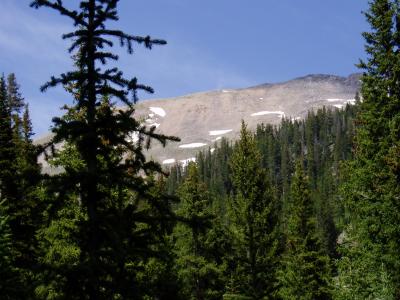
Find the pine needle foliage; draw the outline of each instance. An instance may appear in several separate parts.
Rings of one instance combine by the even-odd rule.
[[[30,126],[25,127],[29,132],[23,134],[22,109],[25,104],[19,90],[15,75],[11,74],[5,79],[3,75],[0,79],[0,200],[4,205],[1,210],[1,214],[7,220],[4,224],[9,230],[9,240],[12,251],[11,265],[14,275],[5,281],[9,283],[8,290],[13,289],[15,293],[13,297],[25,298],[32,294],[33,288],[33,271],[35,267],[35,234],[40,216],[39,207],[35,194],[36,185],[40,180],[39,167],[36,161],[36,148],[31,141],[32,130]],[[26,113],[24,123],[30,124],[29,114]],[[26,140],[22,135],[29,136]]]
[[[368,58],[358,64],[364,71],[362,78],[362,100],[359,105],[359,112],[356,123],[355,158],[347,167],[351,172],[342,188],[347,208],[351,215],[350,222],[346,231],[347,241],[343,246],[342,252],[343,256],[339,263],[339,293],[341,297],[351,291],[355,299],[398,299],[400,295],[400,258],[398,250],[400,246],[400,228],[398,224],[400,213],[400,110],[400,62],[399,58],[400,36],[400,2],[396,0],[375,0],[369,2],[369,8],[365,15],[371,27],[370,31],[363,34],[366,42],[365,49]],[[363,275],[368,269],[368,277]]]
[[[8,100],[6,82],[3,75],[0,79],[0,152],[0,195],[2,199],[7,199],[8,203],[15,199],[15,189],[16,189],[13,178],[15,173],[14,164],[16,158],[15,147],[12,130],[11,109],[10,104]]]
[[[14,254],[12,242],[12,235],[11,230],[9,224],[9,218],[7,214],[7,208],[5,204],[5,200],[0,200],[0,292],[2,296],[2,299],[8,300],[9,299],[14,299],[17,297],[21,297],[21,293],[17,290],[21,287],[17,271],[15,267]]]
[[[211,208],[211,197],[204,182],[200,180],[198,168],[195,163],[190,163],[187,169],[188,174],[185,180],[179,189],[178,194],[181,200],[177,215],[186,221],[186,223],[178,224],[174,231],[174,236],[176,240],[175,247],[177,258],[177,272],[182,284],[182,293],[184,299],[202,300],[220,299],[223,291],[223,282],[221,278],[224,270],[223,266],[218,264],[213,254],[215,253],[212,248],[213,239],[219,239],[214,229],[216,218]]]
[[[261,155],[257,147],[254,136],[247,128],[246,124],[242,121],[240,139],[235,146],[232,155],[230,162],[232,173],[233,195],[231,201],[230,214],[233,234],[236,259],[237,265],[230,284],[230,292],[251,296],[254,300],[272,296],[274,288],[276,261],[276,252],[278,248],[277,229],[277,209],[276,197],[267,176],[266,170],[261,167]]]
[[[48,88],[61,85],[73,90],[74,103],[73,107],[67,107],[67,117],[54,118],[53,131],[55,135],[49,146],[65,141],[76,149],[78,159],[82,163],[76,168],[71,168],[66,165],[63,174],[53,177],[54,195],[60,199],[72,190],[77,190],[77,196],[85,217],[79,224],[76,240],[80,251],[80,257],[75,269],[65,276],[70,288],[64,293],[71,299],[115,299],[140,298],[140,288],[134,274],[141,261],[156,254],[152,246],[163,238],[163,230],[159,224],[165,224],[163,220],[172,218],[168,199],[154,196],[149,192],[152,184],[148,177],[161,171],[160,164],[145,159],[144,150],[150,147],[154,139],[165,145],[170,140],[179,139],[157,134],[154,126],[149,128],[133,118],[134,106],[138,99],[137,92],[141,90],[153,94],[153,88],[139,83],[136,78],[126,79],[117,67],[107,68],[107,63],[118,61],[118,56],[109,50],[117,40],[122,47],[126,47],[129,53],[133,53],[134,44],[141,44],[150,50],[153,46],[167,44],[163,40],[126,34],[120,30],[108,28],[111,23],[118,20],[118,0],[94,0],[80,1],[78,10],[68,8],[61,0],[54,1],[38,0],[31,3],[34,8],[50,8],[71,20],[75,27],[74,31],[63,35],[63,38],[71,40],[69,51],[74,55],[76,69],[51,78],[41,89],[45,92]],[[114,100],[125,105],[127,109],[117,109]]]
[[[320,299],[331,299],[330,286],[331,274],[329,258],[323,251],[323,247],[321,242],[317,233],[316,220],[314,216],[313,204],[310,195],[309,181],[299,161],[296,167],[291,189],[290,200],[290,212],[287,217],[286,249],[281,262],[282,266],[278,272],[279,286],[278,297],[282,299],[301,299],[305,300]]]

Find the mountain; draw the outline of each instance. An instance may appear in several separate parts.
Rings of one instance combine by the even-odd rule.
[[[181,137],[181,142],[168,143],[165,149],[155,141],[148,153],[149,157],[157,160],[165,166],[177,162],[183,163],[193,159],[199,150],[210,148],[223,137],[234,139],[238,136],[242,119],[247,123],[250,129],[254,129],[257,124],[264,123],[279,124],[282,118],[300,119],[304,118],[309,110],[316,109],[326,106],[341,108],[347,104],[354,104],[355,95],[360,86],[360,74],[353,74],[347,77],[320,75],[309,75],[280,83],[258,85],[250,88],[220,90],[197,93],[173,98],[149,100],[141,102],[136,106],[136,117],[140,118],[150,126],[156,126],[158,131],[168,135]],[[35,142],[41,143],[50,138],[48,136]]]

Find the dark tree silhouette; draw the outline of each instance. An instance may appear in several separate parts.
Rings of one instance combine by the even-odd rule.
[[[164,40],[155,39],[127,34],[119,30],[108,28],[110,21],[118,21],[117,6],[119,0],[94,0],[80,1],[79,10],[68,9],[61,0],[54,1],[38,0],[31,3],[34,8],[46,7],[57,11],[72,20],[76,30],[63,35],[63,38],[73,40],[69,52],[74,54],[76,69],[52,78],[40,89],[44,91],[59,84],[73,90],[75,101],[73,107],[67,107],[67,117],[53,119],[55,136],[51,142],[52,145],[64,141],[75,146],[84,166],[77,171],[66,167],[64,173],[56,180],[59,187],[58,197],[62,197],[71,186],[78,187],[79,193],[79,200],[87,216],[87,220],[80,224],[78,243],[81,251],[78,271],[67,277],[70,294],[77,287],[85,298],[93,299],[130,298],[139,296],[134,274],[129,274],[129,268],[137,264],[138,258],[152,253],[150,246],[156,242],[155,234],[163,234],[159,228],[160,220],[171,215],[167,200],[152,197],[149,191],[150,182],[145,177],[161,171],[160,165],[152,161],[146,161],[143,151],[150,147],[150,143],[154,138],[165,145],[168,140],[178,140],[177,138],[169,137],[155,133],[155,127],[148,128],[132,117],[139,89],[152,94],[153,88],[138,83],[136,78],[126,79],[118,68],[106,68],[107,61],[118,61],[118,56],[106,50],[114,45],[114,38],[132,54],[134,43],[141,44],[150,49],[155,45],[167,44]],[[118,109],[111,99],[116,99],[126,105],[126,109]]]

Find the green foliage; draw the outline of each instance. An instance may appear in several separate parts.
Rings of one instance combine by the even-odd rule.
[[[155,184],[153,177],[162,171],[160,165],[152,161],[146,161],[143,151],[151,146],[151,141],[156,140],[164,145],[167,141],[179,139],[155,133],[155,126],[148,128],[133,117],[138,90],[153,93],[153,88],[138,83],[136,78],[126,79],[118,68],[106,68],[107,63],[118,61],[118,56],[108,51],[115,39],[132,54],[134,44],[142,44],[149,49],[156,45],[167,44],[162,40],[130,35],[109,27],[112,21],[118,20],[117,8],[118,0],[81,0],[78,11],[66,7],[62,1],[37,0],[30,3],[33,8],[48,7],[73,21],[75,31],[65,34],[63,38],[72,40],[70,49],[75,61],[75,69],[53,78],[42,87],[42,91],[61,84],[72,94],[74,105],[66,108],[67,112],[64,117],[54,119],[54,137],[48,147],[65,142],[74,152],[65,152],[66,158],[61,158],[63,172],[48,178],[47,182],[50,199],[50,208],[57,213],[48,213],[49,221],[69,230],[73,230],[60,212],[63,204],[75,211],[74,206],[79,205],[79,210],[85,217],[79,220],[70,249],[79,249],[79,259],[71,269],[55,270],[58,276],[63,276],[66,280],[60,288],[59,296],[71,299],[127,299],[144,297],[143,282],[138,282],[138,275],[151,257],[161,257],[165,235],[170,232],[173,221],[170,198],[154,192]],[[127,109],[117,109],[117,103],[111,101],[123,102]],[[48,270],[52,268],[50,264],[43,266]]]
[[[253,298],[246,296],[231,294],[224,294],[223,299],[224,300],[250,300]]]
[[[0,146],[0,187],[1,195],[2,199],[6,199],[11,202],[15,195],[15,186],[13,176],[15,172],[13,163],[16,156],[12,131],[11,114],[11,108],[8,100],[7,93],[7,89],[5,81],[4,76],[0,78]]]
[[[9,219],[6,212],[5,202],[3,199],[0,203],[0,294],[2,295],[2,299],[16,299],[14,298],[21,295],[18,290],[20,283],[18,279],[18,274],[15,268],[14,263],[14,255],[12,247],[12,236],[10,228],[8,223]]]
[[[282,299],[331,299],[330,286],[331,274],[329,258],[322,250],[322,246],[317,233],[316,223],[314,215],[313,206],[310,196],[309,183],[300,163],[298,162],[291,187],[290,204],[290,213],[287,217],[286,248],[282,258],[281,267],[278,273],[279,287],[278,295]]]
[[[25,139],[22,135],[22,123],[21,108],[24,104],[15,76],[11,74],[8,78],[8,86],[5,81],[4,76],[0,79],[0,201],[4,201],[5,208],[2,212],[7,218],[7,222],[12,238],[11,242],[12,254],[12,267],[16,275],[12,284],[20,297],[29,297],[33,292],[32,282],[35,265],[35,252],[36,246],[35,231],[38,227],[38,220],[40,216],[40,206],[36,198],[36,187],[40,179],[39,167],[36,161],[36,149],[29,138]],[[25,113],[25,123],[30,122],[29,115]],[[28,137],[33,133],[29,127]]]
[[[400,189],[399,151],[400,139],[399,131],[400,125],[400,93],[397,85],[400,79],[398,53],[399,41],[399,1],[376,0],[370,2],[370,8],[365,14],[371,26],[371,31],[363,34],[366,41],[367,60],[360,63],[360,67],[365,70],[362,80],[362,100],[359,105],[355,143],[355,158],[347,167],[351,172],[341,191],[350,215],[349,221],[351,230],[346,233],[350,241],[342,249],[343,256],[339,262],[338,294],[342,296],[351,290],[355,298],[374,298],[397,299],[400,295],[400,270],[399,241],[400,231],[397,225],[400,213],[399,201]],[[362,278],[355,278],[360,274]]]
[[[64,299],[67,297],[70,299],[76,299],[68,291],[74,288],[80,288],[77,286],[69,286],[70,282],[68,276],[72,273],[79,273],[79,269],[80,247],[79,249],[77,238],[79,230],[79,224],[84,220],[85,216],[78,205],[74,205],[72,200],[63,208],[57,211],[57,215],[48,226],[38,231],[40,255],[39,262],[41,266],[41,270],[36,279],[38,283],[35,293],[39,299]]]
[[[336,288],[334,298],[339,300],[352,299],[360,300],[363,299],[394,299],[394,289],[393,282],[381,259],[377,257],[371,257],[373,254],[363,247],[362,243],[356,240],[356,233],[352,227],[348,226],[342,234],[341,243],[339,250],[342,255],[337,263],[338,269],[338,275],[335,279]]]
[[[30,6],[51,8],[73,21],[76,30],[63,36],[72,40],[70,51],[75,59],[75,69],[49,81],[42,90],[61,84],[74,98],[73,106],[65,106],[66,115],[54,119],[54,138],[43,150],[60,173],[42,176],[36,162],[38,149],[32,143],[32,127],[29,114],[14,73],[0,79],[0,289],[1,299],[246,299],[330,299],[333,273],[337,299],[397,299],[400,294],[399,228],[395,225],[399,218],[400,141],[398,46],[398,1],[373,0],[367,17],[374,31],[366,34],[368,61],[360,64],[366,71],[363,77],[362,102],[339,111],[324,108],[310,113],[304,121],[282,120],[281,126],[259,125],[254,135],[242,123],[241,138],[235,145],[224,139],[212,150],[199,153],[196,165],[191,164],[185,169],[175,165],[165,182],[159,164],[146,160],[144,153],[155,139],[162,143],[178,139],[154,133],[155,127],[148,128],[133,117],[138,90],[153,93],[152,88],[138,83],[137,78],[125,79],[117,68],[107,69],[106,64],[119,58],[107,50],[115,37],[131,54],[133,44],[142,44],[147,48],[166,43],[162,40],[129,35],[109,27],[117,18],[117,0],[81,0],[78,10],[68,9],[61,1],[35,0]],[[343,167],[341,161],[353,158],[352,140],[356,129],[355,160]],[[337,270],[331,270],[331,258],[338,258]],[[115,100],[126,104],[126,110],[119,109]],[[352,119],[360,107],[355,130]],[[178,205],[172,195],[178,195],[182,202]],[[336,248],[337,237],[340,242],[340,257]],[[57,150],[58,143],[63,143],[63,150]],[[342,195],[336,192],[342,183]]]
[[[266,295],[271,295],[275,281],[274,274],[276,263],[276,253],[278,245],[277,234],[277,215],[278,215],[274,192],[268,180],[266,172],[261,166],[261,156],[253,136],[247,129],[243,121],[242,123],[240,139],[235,146],[230,162],[232,171],[233,195],[231,199],[230,216],[233,234],[235,258],[237,263],[230,284],[230,290],[248,295],[255,299],[259,299]]]
[[[215,227],[219,225],[215,224],[216,218],[211,210],[211,200],[205,184],[200,180],[198,170],[195,164],[190,163],[187,170],[188,175],[178,191],[181,202],[177,214],[185,222],[177,225],[174,232],[177,269],[178,275],[183,287],[182,292],[184,299],[220,299],[223,292],[223,279],[224,265],[222,264],[221,257],[216,256],[214,244],[218,238],[219,232]]]
[[[337,257],[336,241],[339,233],[345,226],[348,215],[338,193],[338,187],[340,183],[347,180],[344,175],[352,172],[342,168],[342,162],[352,158],[352,141],[354,134],[353,120],[359,105],[347,106],[342,110],[321,109],[311,114],[303,121],[294,122],[284,119],[278,128],[271,125],[259,125],[254,135],[256,146],[261,155],[261,165],[272,183],[273,188],[280,199],[274,211],[279,212],[279,231],[283,232],[287,231],[287,220],[291,213],[291,203],[290,192],[295,162],[300,160],[306,167],[318,160],[319,166],[308,180],[313,182],[309,187],[309,195],[312,205],[315,228],[314,232],[319,242],[319,248],[321,256],[328,255],[331,261]],[[212,195],[212,204],[222,223],[226,234],[235,236],[234,225],[228,231],[225,227],[233,222],[232,211],[229,207],[234,191],[232,169],[228,166],[234,152],[231,142],[223,139],[220,145],[216,145],[213,153],[206,151],[197,157],[198,170],[202,179],[206,184],[208,192]],[[240,260],[233,250],[228,250],[224,256],[227,267],[226,271],[229,276],[226,284],[230,291],[240,294],[240,281],[236,266]],[[187,172],[176,165],[171,171],[172,176],[167,179],[171,194],[187,176]],[[285,245],[284,234],[279,236],[276,254],[278,261]],[[311,157],[307,155],[309,147],[317,149]],[[307,133],[311,138],[306,138],[306,131],[311,131]],[[248,172],[245,176],[253,178]]]

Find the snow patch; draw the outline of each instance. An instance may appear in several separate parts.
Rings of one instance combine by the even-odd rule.
[[[260,96],[259,100],[263,100],[265,98],[261,97]]]
[[[356,102],[356,100],[354,99],[344,99],[336,98],[332,98],[330,99],[326,99],[326,101],[331,102],[342,102],[342,103],[354,105]],[[339,108],[342,108],[340,107],[336,106],[341,104],[336,104],[338,105],[332,105]]]
[[[227,90],[222,90],[222,93],[229,93],[231,91]]]
[[[286,114],[282,111],[262,111],[255,113],[251,114],[251,116],[259,116],[272,114],[276,114],[280,115],[281,118]]]
[[[180,160],[180,164],[181,163],[183,167],[185,167],[191,162],[196,162],[196,158],[194,157],[186,159],[183,160]]]
[[[166,113],[164,109],[160,107],[149,107],[150,111],[154,112],[153,113],[162,117],[165,117],[166,115]]]
[[[291,120],[293,122],[301,119],[301,117],[292,117]]]
[[[171,159],[167,159],[162,162],[162,164],[172,164],[176,162],[177,161],[173,158]]]
[[[212,154],[216,149],[215,148],[211,148],[210,151]]]
[[[204,143],[191,143],[189,144],[184,144],[179,146],[179,148],[197,148],[202,147],[208,145]]]
[[[218,141],[222,139],[222,137],[217,137],[217,138],[213,140],[213,142]]]
[[[349,99],[345,101],[347,103],[353,105],[356,103],[356,99]]]
[[[333,106],[339,109],[343,108],[344,105],[342,104],[337,104],[333,105]]]
[[[148,125],[151,127],[154,126],[157,128],[162,124],[158,123],[153,123]]]
[[[209,131],[209,135],[211,136],[222,135],[228,133],[232,131],[232,129],[228,129],[226,130],[217,130]]]
[[[151,118],[152,118],[156,115],[154,113],[150,113],[148,116]]]

